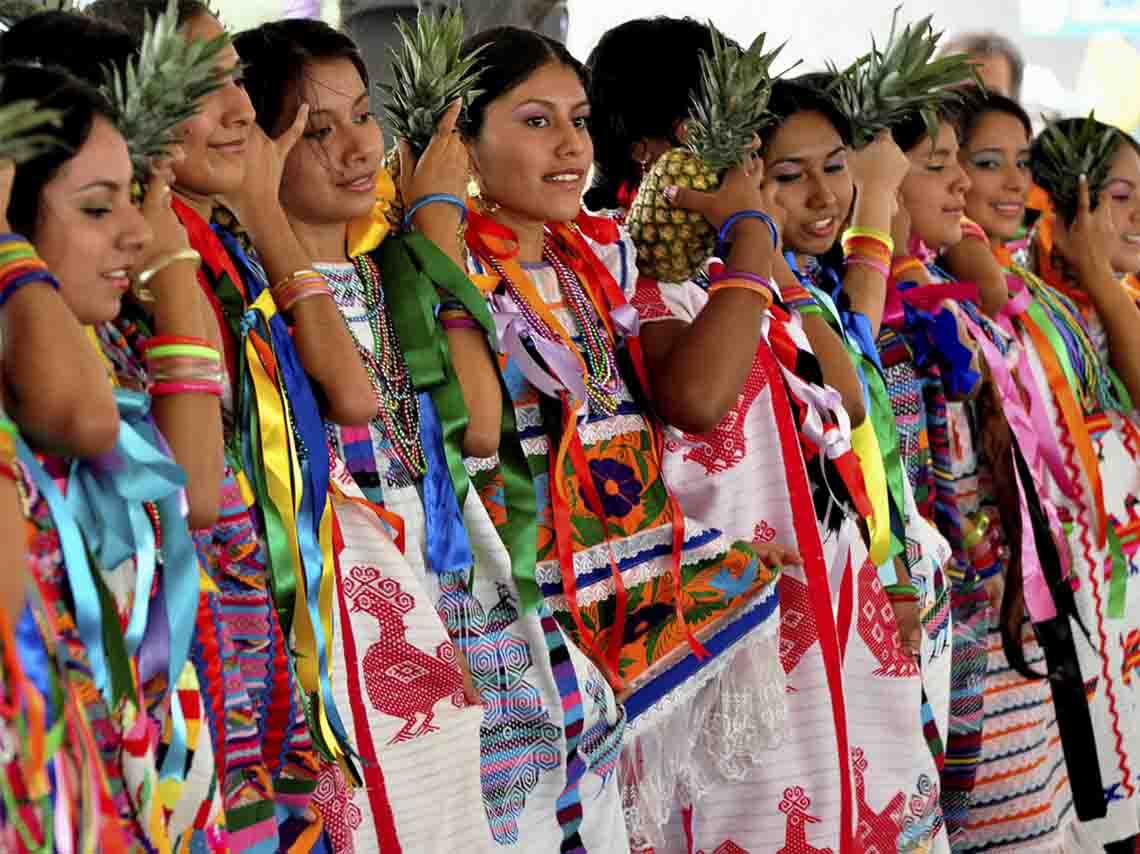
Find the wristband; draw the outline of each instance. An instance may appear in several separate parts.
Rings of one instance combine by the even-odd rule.
[[[204,380],[185,380],[183,381],[170,381],[155,383],[149,386],[148,390],[152,397],[159,397],[185,393],[194,393],[207,394],[220,398],[224,392],[220,381]]]
[[[403,223],[404,231],[411,229],[414,214],[427,205],[435,203],[446,203],[459,209],[461,224],[466,222],[467,216],[467,208],[465,202],[456,195],[445,193],[433,193],[418,198],[411,203],[406,212]]]
[[[754,210],[741,210],[728,217],[718,231],[717,242],[718,247],[724,246],[727,242],[727,236],[736,223],[744,219],[757,219],[765,223],[770,231],[773,249],[778,251],[779,245],[779,234],[775,223],[771,217],[762,211]]]

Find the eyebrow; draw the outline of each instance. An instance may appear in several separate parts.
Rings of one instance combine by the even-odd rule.
[[[991,153],[1004,154],[1005,149],[998,147],[987,147],[969,152],[970,156],[975,156],[980,154]],[[1029,154],[1030,148],[1027,146],[1016,149],[1018,154]]]
[[[114,192],[119,190],[122,186],[120,183],[109,179],[98,179],[87,184],[79,188],[76,192],[81,193],[95,189],[105,189]]]
[[[355,108],[362,101],[367,99],[369,94],[366,90],[356,97],[351,106]],[[311,106],[310,111],[310,116],[326,113],[331,113],[335,111],[326,108],[314,109]]]
[[[784,163],[799,164],[805,162],[806,158],[798,157],[785,157],[773,162],[772,167]],[[828,160],[846,150],[846,146],[840,145],[825,155],[823,159]]]
[[[557,110],[558,103],[549,100],[533,98],[521,103],[514,109],[519,109],[530,104],[535,104]],[[573,106],[571,110],[577,110],[590,105],[588,100],[583,100]]]

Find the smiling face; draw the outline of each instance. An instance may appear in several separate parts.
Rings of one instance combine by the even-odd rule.
[[[306,66],[304,76],[282,117],[281,124],[291,124],[301,101],[311,106],[303,140],[293,148],[286,162],[281,191],[281,201],[290,217],[311,225],[338,225],[367,214],[375,203],[374,188],[383,155],[382,133],[369,106],[369,91],[351,60],[341,58],[314,61]]]
[[[540,67],[523,82],[487,104],[483,125],[476,139],[466,140],[482,195],[501,206],[498,219],[523,223],[562,222],[571,220],[579,213],[581,196],[594,153],[587,127],[589,107],[582,83],[573,69],[554,60]]]
[[[971,183],[966,196],[966,214],[996,240],[1010,240],[1017,236],[1023,224],[1026,202],[1032,181],[1029,166],[1029,137],[1019,119],[1004,112],[993,111],[983,116],[977,123],[965,147],[959,153],[959,158]]]
[[[221,88],[207,96],[200,104],[200,112],[180,126],[179,130],[185,157],[175,168],[176,186],[190,195],[202,197],[219,195],[234,191],[242,184],[246,169],[245,148],[253,125],[254,110],[242,86],[240,76],[230,76]],[[200,14],[185,24],[180,34],[191,41],[210,40],[224,34],[221,25],[210,14]],[[231,44],[219,54],[218,65],[229,71],[238,65],[238,55]]]
[[[913,234],[918,236],[931,249],[937,251],[943,247],[955,244],[961,240],[961,219],[965,211],[965,199],[971,183],[958,161],[958,146],[954,128],[948,121],[939,121],[937,137],[932,144],[929,136],[923,136],[906,154],[912,165],[900,188],[901,199],[911,219]]]
[[[74,157],[65,162],[41,191],[33,238],[38,253],[59,280],[61,295],[81,324],[97,324],[113,320],[120,311],[122,297],[129,287],[131,273],[153,233],[130,198],[132,168],[125,140],[105,118],[97,117],[89,135]]]
[[[783,240],[787,248],[799,254],[822,255],[834,245],[850,209],[854,194],[853,178],[847,166],[847,150],[839,134],[828,119],[816,111],[805,111],[789,116],[764,147],[765,179],[774,181],[777,188],[776,199],[786,212]]]
[[[1122,139],[1113,158],[1105,187],[1100,194],[1100,202],[1111,206],[1112,219],[1117,237],[1113,244],[1110,261],[1115,272],[1123,274],[1140,272],[1140,155],[1129,142]]]

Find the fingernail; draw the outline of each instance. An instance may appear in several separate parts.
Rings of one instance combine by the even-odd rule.
[[[670,185],[665,187],[662,192],[667,201],[674,203],[679,192],[679,188],[675,185]]]
[[[1087,183],[1087,176],[1085,173],[1081,173],[1080,177],[1080,181],[1083,183]]]

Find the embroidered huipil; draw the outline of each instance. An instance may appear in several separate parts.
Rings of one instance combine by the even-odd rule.
[[[767,338],[792,343],[798,351],[800,395],[790,386],[767,341],[762,344],[737,405],[711,433],[702,436],[671,433],[665,444],[664,471],[687,513],[734,536],[798,547],[806,565],[785,568],[780,579],[780,661],[787,674],[788,726],[777,751],[758,757],[758,767],[736,782],[707,791],[691,809],[690,829],[695,849],[713,850],[729,843],[747,851],[773,851],[799,844],[841,852],[873,846],[886,850],[945,843],[938,801],[937,771],[925,744],[918,715],[900,717],[900,709],[919,709],[921,689],[918,667],[901,650],[892,610],[849,507],[838,511],[823,531],[809,492],[819,488],[819,456],[805,466],[795,409],[812,395],[820,401],[837,395],[819,384],[818,370],[798,318],[775,306],[767,312]],[[640,279],[634,301],[643,324],[672,319],[692,323],[708,301],[706,275],[678,285]],[[664,851],[687,851],[684,835],[678,832]]]
[[[329,428],[336,459],[335,486],[345,494],[336,506],[346,545],[339,561],[340,624],[344,640],[344,691],[364,691],[360,704],[375,711],[354,723],[358,745],[375,749],[399,840],[405,851],[497,850],[527,852],[555,851],[576,831],[588,852],[626,852],[627,847],[614,769],[625,719],[598,669],[570,644],[548,610],[526,611],[512,575],[510,560],[488,510],[473,489],[460,513],[474,559],[474,571],[439,572],[431,564],[424,478],[424,420],[436,417],[429,395],[412,393],[406,377],[407,365],[392,323],[385,289],[414,284],[379,282],[375,266],[362,256],[354,265],[321,265],[373,377],[385,413],[366,428]],[[464,653],[483,708],[465,706],[454,647]],[[377,515],[359,504],[363,497],[394,515],[392,532],[400,549],[378,528]],[[383,638],[402,626],[404,643],[391,645]],[[423,727],[424,714],[434,714],[432,726]],[[574,822],[574,798],[581,811]],[[471,460],[475,471],[487,464]],[[369,839],[362,827],[356,839]]]
[[[1140,660],[1140,587],[1131,578],[1140,571],[1140,419],[1111,368],[1110,341],[1089,297],[1067,281],[1052,261],[1053,214],[1040,219],[1032,244],[1032,264],[1039,278],[1026,274],[1023,278],[1033,297],[1031,308],[1017,317],[1014,324],[1046,406],[1070,489],[1052,481],[1048,491],[1067,534],[1077,615],[1091,636],[1091,644],[1076,621],[1071,619],[1081,676],[1085,681],[1095,738],[1095,748],[1107,805],[1107,818],[1073,824],[1069,843],[1093,847],[1138,834],[1138,776],[1140,772],[1140,721],[1135,713],[1138,689],[1136,668]]]
[[[692,761],[693,749],[714,751],[727,744],[733,716],[704,715],[712,704],[697,699],[707,688],[729,703],[733,655],[741,638],[772,635],[777,602],[774,569],[765,567],[743,542],[732,547],[718,531],[682,516],[661,475],[657,436],[626,376],[613,369],[604,349],[609,332],[597,313],[605,302],[616,319],[636,285],[632,246],[611,224],[580,217],[599,239],[582,234],[575,226],[550,226],[544,263],[522,265],[485,243],[472,265],[495,291],[490,300],[506,352],[500,357],[539,501],[537,581],[548,606],[576,643],[609,673],[623,695],[629,719],[623,774],[631,832],[635,848],[657,839],[673,814],[678,785],[701,785],[702,763]],[[561,358],[544,343],[539,348],[534,317],[547,316],[568,334],[573,347],[590,358],[593,387],[575,422],[574,435],[561,435],[566,414],[562,402],[538,390],[546,370],[560,370],[549,363],[535,373],[534,352],[557,362]],[[491,469],[475,479],[486,505],[494,509],[502,479]],[[559,478],[550,474],[560,448],[567,448]],[[675,535],[680,579],[680,600],[674,582]],[[696,657],[692,646],[701,644],[711,655]],[[577,358],[563,343],[560,351]]]

